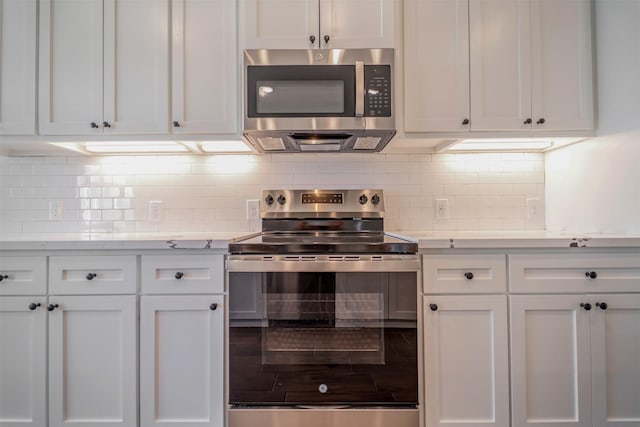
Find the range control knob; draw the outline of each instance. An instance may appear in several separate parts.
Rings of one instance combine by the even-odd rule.
[[[274,203],[274,199],[272,195],[271,196],[270,194],[265,197],[265,203],[269,206],[270,206]]]
[[[378,194],[374,194],[371,198],[371,202],[375,205],[377,205],[379,204],[381,200],[379,195]]]
[[[286,200],[285,196],[281,194],[281,195],[278,196],[277,200],[280,205],[284,205],[286,201]]]
[[[359,198],[359,203],[362,205],[366,204],[368,200],[368,197],[364,194],[362,194]]]

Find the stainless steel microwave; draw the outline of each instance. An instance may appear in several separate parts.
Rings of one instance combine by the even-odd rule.
[[[321,49],[297,50],[244,50],[244,108],[243,137],[260,152],[374,152],[382,150],[395,134],[393,73],[394,49]]]

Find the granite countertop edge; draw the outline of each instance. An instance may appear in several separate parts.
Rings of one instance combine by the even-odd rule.
[[[0,234],[0,250],[144,250],[167,249],[210,249],[225,250],[230,240],[252,233],[239,231],[232,232],[152,233],[112,233],[12,234]],[[421,231],[392,231],[388,233],[417,242],[420,249],[482,249],[501,248],[505,249],[516,248],[558,248],[583,247],[640,248],[640,235],[632,235],[593,233],[572,233],[524,230],[502,231]]]

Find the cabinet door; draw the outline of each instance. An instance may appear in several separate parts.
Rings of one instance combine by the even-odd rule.
[[[0,4],[0,135],[33,135],[35,131],[36,69],[36,0],[2,0]]]
[[[461,427],[498,426],[509,426],[507,315],[507,302],[505,296],[425,296],[424,301],[424,312],[425,338],[424,342],[425,372],[425,401],[429,402],[426,412],[426,427],[457,425]]]
[[[172,106],[173,133],[202,133],[223,132],[232,133],[238,131],[238,100],[239,95],[237,77],[239,73],[237,58],[236,25],[236,0],[174,0],[172,4]]]
[[[394,9],[393,0],[320,0],[320,47],[325,48],[394,48]]]
[[[410,132],[443,131],[464,131],[469,129],[469,21],[468,17],[469,5],[468,0],[407,0],[404,5],[404,49],[405,65],[404,69],[405,87],[404,97],[405,101],[405,131]]]
[[[50,297],[49,305],[59,305],[49,313],[49,427],[71,426],[135,427],[137,422],[137,333],[136,296],[68,296],[64,297]]]
[[[512,427],[530,426],[543,427],[578,426],[583,427],[590,427],[592,418],[590,409],[591,385],[589,330],[589,312],[579,305],[588,303],[588,297],[577,295],[531,295],[531,296],[510,296]]]
[[[545,0],[531,0],[532,91],[532,129],[549,130],[587,130],[593,128],[593,95],[590,3],[589,1]]]
[[[606,295],[590,296],[594,308],[591,317],[591,349],[593,392],[593,403],[594,425],[600,427],[636,427],[640,425],[640,295]],[[606,309],[602,310],[602,303],[606,303]]]
[[[81,134],[102,133],[103,101],[103,0],[41,0],[40,5],[39,81],[39,132],[44,135]]]
[[[104,122],[108,123],[103,130],[107,133],[166,133],[168,129],[168,69],[169,65],[168,60],[169,41],[168,36],[169,21],[168,0],[104,0]]]
[[[42,297],[0,297],[0,427],[46,427],[46,333],[46,299]],[[39,304],[32,311],[29,304]]]
[[[193,296],[142,296],[141,301],[141,345],[140,349],[141,387],[140,405],[141,413],[140,425],[144,427],[155,426],[192,426],[223,427],[224,402],[223,397],[224,381],[223,377],[224,367],[224,313],[223,296],[197,295]]]
[[[469,2],[470,30],[470,63],[471,131],[530,129],[531,124],[525,123],[530,117],[531,105],[531,83],[529,33],[529,4],[527,0],[475,0]]]
[[[319,0],[240,0],[240,21],[242,25],[240,34],[241,48],[250,49],[257,49],[280,48],[284,49],[295,48],[311,48],[320,46],[319,25]],[[314,37],[314,43],[309,39]]]

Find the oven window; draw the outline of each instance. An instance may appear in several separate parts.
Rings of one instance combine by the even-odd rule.
[[[230,272],[229,277],[229,398],[232,405],[306,405],[329,404],[370,405],[417,405],[416,273],[376,273],[290,272],[240,273]]]
[[[271,81],[258,81],[256,90],[258,94],[256,101],[257,112],[262,115],[298,112],[311,113],[329,113],[340,114],[344,113],[344,82],[340,80],[306,80],[302,81],[290,80],[273,80]]]

